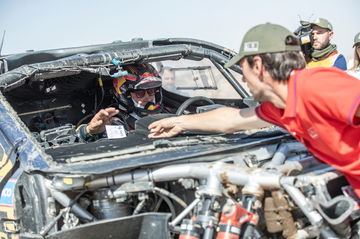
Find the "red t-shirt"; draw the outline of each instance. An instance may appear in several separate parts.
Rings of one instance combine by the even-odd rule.
[[[337,169],[343,173],[353,187],[358,196],[360,197],[360,119],[355,116],[356,111],[360,104],[360,81],[341,70],[337,69],[333,67],[329,68],[317,67],[319,68],[306,69],[292,73],[288,83],[288,93],[285,110],[275,107],[271,102],[265,102],[256,108],[257,115],[262,119],[269,122],[283,127],[291,133],[295,138],[301,142],[319,159]]]

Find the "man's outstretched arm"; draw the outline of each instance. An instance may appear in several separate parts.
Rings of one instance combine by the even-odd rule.
[[[190,130],[223,133],[229,133],[241,130],[271,126],[272,125],[258,118],[255,112],[255,108],[240,109],[229,107],[223,107],[211,111],[199,114],[186,115],[175,117],[166,118],[155,122],[149,125],[150,134],[149,135],[150,138],[156,138],[171,137],[177,135],[182,132]]]

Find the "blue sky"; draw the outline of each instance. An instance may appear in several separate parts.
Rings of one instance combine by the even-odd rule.
[[[238,51],[242,37],[246,31],[255,25],[267,22],[280,24],[292,31],[298,27],[300,17],[304,20],[314,20],[318,17],[327,18],[333,24],[335,36],[333,40],[337,45],[340,52],[350,59],[353,53],[352,43],[355,34],[360,31],[360,0],[303,0],[299,1],[283,0],[259,0],[255,1],[247,0],[136,0],[10,0],[0,0],[0,35],[6,29],[6,34],[2,54],[20,53],[30,49],[35,50],[53,49],[67,47],[105,43],[120,40],[124,41],[140,37],[147,39],[167,37],[184,37],[195,38],[212,42],[229,48]]]

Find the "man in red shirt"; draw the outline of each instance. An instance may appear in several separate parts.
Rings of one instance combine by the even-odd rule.
[[[267,23],[255,26],[246,33],[242,42],[239,53],[224,66],[229,67],[237,63],[243,70],[243,79],[247,84],[255,100],[263,103],[256,108],[238,109],[225,107],[200,114],[174,117],[157,121],[149,125],[150,132],[149,138],[171,137],[185,130],[199,130],[228,133],[240,130],[266,126],[270,123],[278,125],[286,129],[297,139],[301,142],[320,160],[342,171],[353,187],[358,196],[360,196],[360,81],[337,68],[322,68],[304,69],[306,64],[300,49],[298,40],[290,31],[279,25]]]

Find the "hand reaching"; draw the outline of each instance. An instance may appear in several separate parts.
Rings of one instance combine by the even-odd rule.
[[[108,108],[100,110],[92,119],[89,123],[86,128],[87,132],[91,134],[97,134],[101,133],[105,131],[105,125],[111,125],[112,122],[119,119],[113,116],[119,113],[119,110],[116,109],[112,107],[110,108]]]
[[[148,136],[150,138],[159,138],[172,137],[177,135],[183,131],[184,130],[177,121],[178,117],[170,117],[172,118],[167,118],[151,123],[148,128],[149,128],[150,132]]]

